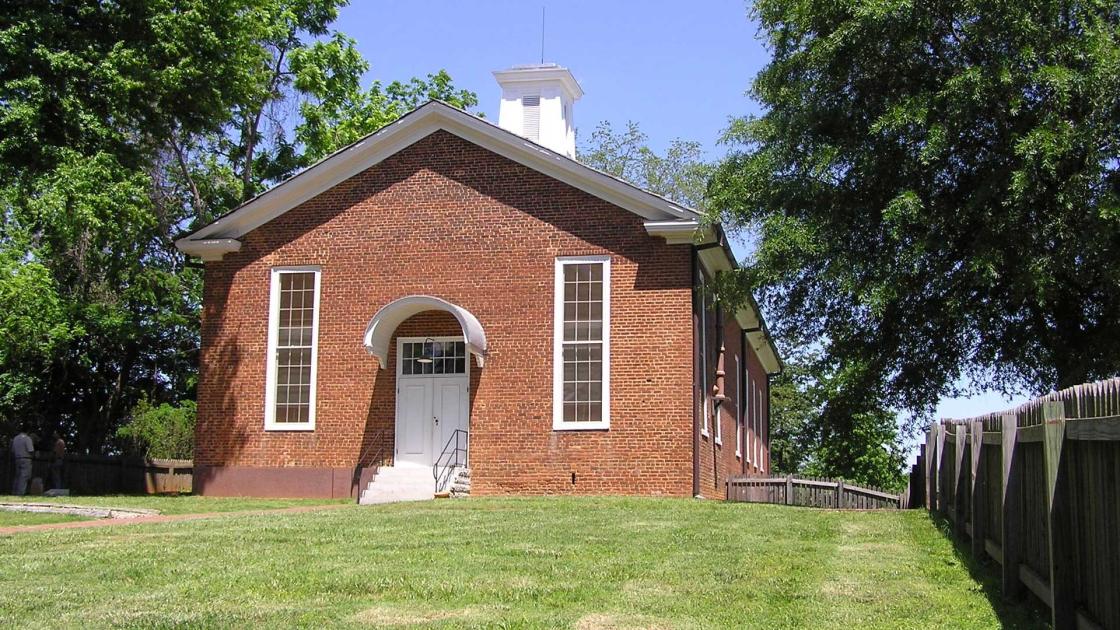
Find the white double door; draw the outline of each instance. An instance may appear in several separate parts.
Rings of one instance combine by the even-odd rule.
[[[464,368],[463,373],[439,374],[403,374],[399,362],[398,369],[396,419],[395,461],[397,465],[431,467],[435,462],[456,430],[468,431],[469,427],[468,405],[469,391],[468,376]]]

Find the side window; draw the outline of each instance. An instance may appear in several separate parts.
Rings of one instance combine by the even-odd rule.
[[[320,287],[320,269],[313,267],[273,268],[271,273],[265,428],[271,430],[314,430],[316,389],[318,316]]]
[[[565,257],[557,259],[555,284],[554,357],[554,429],[609,429],[609,393],[610,265],[609,256],[590,257]]]

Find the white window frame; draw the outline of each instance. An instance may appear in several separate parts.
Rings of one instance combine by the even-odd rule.
[[[321,284],[321,267],[312,265],[310,266],[283,266],[273,267],[270,271],[270,304],[269,308],[265,411],[264,427],[266,431],[311,431],[315,430],[317,390],[317,361]],[[307,273],[314,272],[314,311],[312,327],[312,343],[308,422],[304,423],[276,423],[275,416],[279,316],[280,302],[280,277],[286,273]]]
[[[746,378],[747,380],[747,392],[745,410],[744,445],[744,452],[747,464],[752,463],[751,433],[753,431],[754,393],[755,384],[748,367]]]
[[[703,421],[700,434],[705,437],[710,437],[710,415],[711,417],[707,359],[707,308],[706,295],[703,282],[700,288],[700,323],[699,348],[701,372],[700,383],[703,413]]]
[[[756,467],[761,471],[763,471],[762,453],[763,447],[761,432],[762,424],[762,391],[760,387],[756,387],[756,438],[755,442],[756,450]]]
[[[735,356],[736,408],[736,432],[735,455],[736,459],[742,459],[743,414],[744,410],[742,371],[741,360],[739,356]]]
[[[609,255],[591,255],[587,256],[560,256],[555,259],[554,268],[554,343],[553,431],[610,430],[610,343],[611,259]],[[565,422],[563,415],[563,360],[564,334],[563,330],[564,316],[564,266],[578,264],[602,264],[603,270],[602,374],[602,387],[601,420],[597,422]]]

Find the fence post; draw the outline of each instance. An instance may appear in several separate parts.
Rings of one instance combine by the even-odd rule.
[[[1004,598],[1010,600],[1018,598],[1022,590],[1022,585],[1018,577],[1021,551],[1022,514],[1021,509],[1021,463],[1016,459],[1017,449],[1017,416],[1004,414],[1001,418],[1001,458],[1002,476],[1001,497],[1002,523],[1001,540],[1002,548],[1001,585]]]
[[[1068,463],[1063,461],[1063,450],[1066,426],[1064,403],[1051,401],[1043,403],[1044,435],[1044,453],[1048,518],[1049,577],[1052,599],[1052,627],[1056,630],[1076,627],[1076,610],[1073,591],[1074,583],[1073,567],[1071,561],[1074,555],[1067,473]]]
[[[947,488],[943,487],[945,482],[944,475],[947,459],[945,454],[946,426],[943,419],[938,426],[937,439],[937,478],[936,482],[937,504],[937,511],[943,516],[947,516],[947,503],[946,496]]]
[[[937,437],[938,424],[934,423],[930,427],[928,439],[930,444],[927,449],[926,470],[926,484],[927,506],[931,514],[937,511],[937,486],[938,464],[939,451],[937,445]]]
[[[793,478],[792,474],[788,474],[786,478],[785,493],[786,491],[786,505],[794,505],[793,496]]]
[[[964,493],[960,483],[965,471],[964,462],[964,453],[966,442],[966,424],[956,424],[954,428],[954,438],[955,442],[952,490],[954,499],[953,506],[953,519],[955,535],[960,539],[964,531],[965,519],[963,502],[961,498]]]
[[[843,509],[844,489],[844,482],[843,478],[839,478],[837,482],[836,503],[837,509]]]
[[[983,452],[983,438],[984,428],[982,420],[973,420],[970,424],[970,437],[971,475],[970,518],[972,531],[971,536],[971,547],[974,558],[980,559],[984,557],[986,532],[986,506],[987,494],[985,490],[985,476]]]

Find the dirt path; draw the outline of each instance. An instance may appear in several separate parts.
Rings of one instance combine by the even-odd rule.
[[[259,510],[214,512],[189,514],[177,514],[127,518],[109,518],[93,520],[18,526],[0,527],[0,535],[7,535],[46,531],[121,526],[139,524],[147,524],[195,520],[246,515],[290,514],[335,509],[352,506],[350,502]]]

